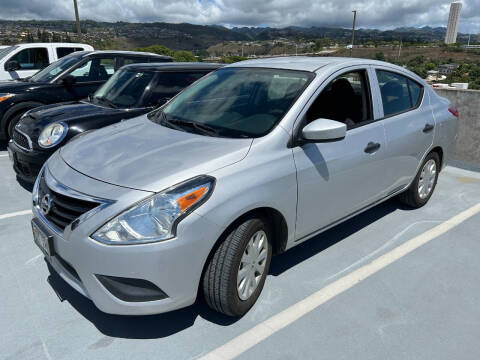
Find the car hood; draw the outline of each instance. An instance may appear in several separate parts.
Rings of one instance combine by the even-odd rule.
[[[116,109],[97,105],[84,101],[78,102],[70,102],[48,105],[37,108],[29,112],[29,117],[40,125],[44,126],[51,123],[61,121],[67,123],[89,118],[93,116],[98,117],[125,112],[125,109]]]
[[[0,93],[18,93],[26,90],[32,87],[35,87],[36,84],[22,81],[14,80],[3,80],[5,81],[0,81]]]
[[[122,122],[84,135],[80,135],[61,149],[60,154],[63,159],[70,167],[87,176],[105,182],[124,187],[148,191],[157,192],[192,177],[208,173],[242,160],[247,155],[253,140],[249,139],[232,139],[212,137],[189,133],[168,128],[151,121],[144,115],[126,122]]]
[[[31,110],[20,120],[17,126],[19,130],[28,135],[32,140],[36,140],[44,128],[50,124],[57,122],[63,122],[74,128],[70,135],[74,135],[87,129],[101,127],[97,125],[108,125],[107,119],[118,119],[119,122],[123,117],[125,110],[102,107],[86,102],[67,102],[42,106]],[[114,122],[110,121],[110,124]],[[83,126],[78,126],[80,124]]]

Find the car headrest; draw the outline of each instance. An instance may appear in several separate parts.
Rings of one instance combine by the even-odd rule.
[[[335,80],[332,85],[332,93],[334,93],[338,98],[338,96],[343,97],[352,97],[356,94],[355,93],[353,88],[348,80],[344,78],[340,78],[340,79]]]

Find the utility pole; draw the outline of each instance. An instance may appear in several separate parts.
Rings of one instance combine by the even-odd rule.
[[[357,14],[357,10],[353,10],[354,15],[352,29],[352,36],[350,52],[350,57],[352,57],[353,49],[354,46],[354,42],[355,38],[354,39],[355,34],[356,18]]]
[[[81,34],[81,30],[79,16],[78,8],[77,4],[77,0],[73,0],[74,4],[75,15],[76,21],[76,25],[78,37],[80,38]]]
[[[398,60],[400,59],[402,47],[402,39],[400,39],[399,49],[398,56]]]

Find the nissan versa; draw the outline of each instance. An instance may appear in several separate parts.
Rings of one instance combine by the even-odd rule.
[[[199,80],[154,112],[77,137],[52,155],[43,168],[34,187],[32,224],[35,241],[45,254],[48,262],[71,286],[90,299],[104,312],[119,314],[149,314],[165,312],[193,304],[200,289],[211,308],[232,316],[244,315],[258,298],[269,270],[271,256],[285,251],[360,212],[394,196],[413,208],[425,205],[434,191],[439,172],[447,160],[456,134],[458,113],[447,100],[440,97],[418,76],[402,68],[387,63],[360,59],[288,57],[247,61],[224,67]]]

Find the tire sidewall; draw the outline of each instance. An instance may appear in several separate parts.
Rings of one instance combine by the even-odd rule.
[[[10,120],[7,127],[7,137],[12,139],[13,131],[16,125],[20,120],[21,116],[25,113],[24,112],[20,112],[13,116]],[[28,111],[27,109],[25,112]]]
[[[229,277],[228,303],[231,305],[230,309],[233,314],[237,316],[240,316],[244,314],[254,305],[262,290],[268,273],[272,255],[272,247],[271,242],[272,236],[272,232],[268,222],[258,218],[256,218],[249,221],[251,222],[244,234],[241,245],[233,263],[232,270]],[[259,230],[263,230],[265,232],[267,239],[267,250],[268,252],[265,266],[265,270],[257,287],[250,297],[246,300],[240,299],[237,289],[237,277],[241,259],[251,236]]]
[[[425,205],[433,194],[436,187],[437,182],[440,169],[440,160],[438,154],[434,152],[432,152],[424,159],[416,177],[415,178],[413,184],[413,195],[416,202],[422,206]],[[434,181],[432,189],[428,195],[425,199],[421,199],[418,192],[418,186],[423,168],[428,161],[433,159],[435,161],[436,167],[435,181]]]

